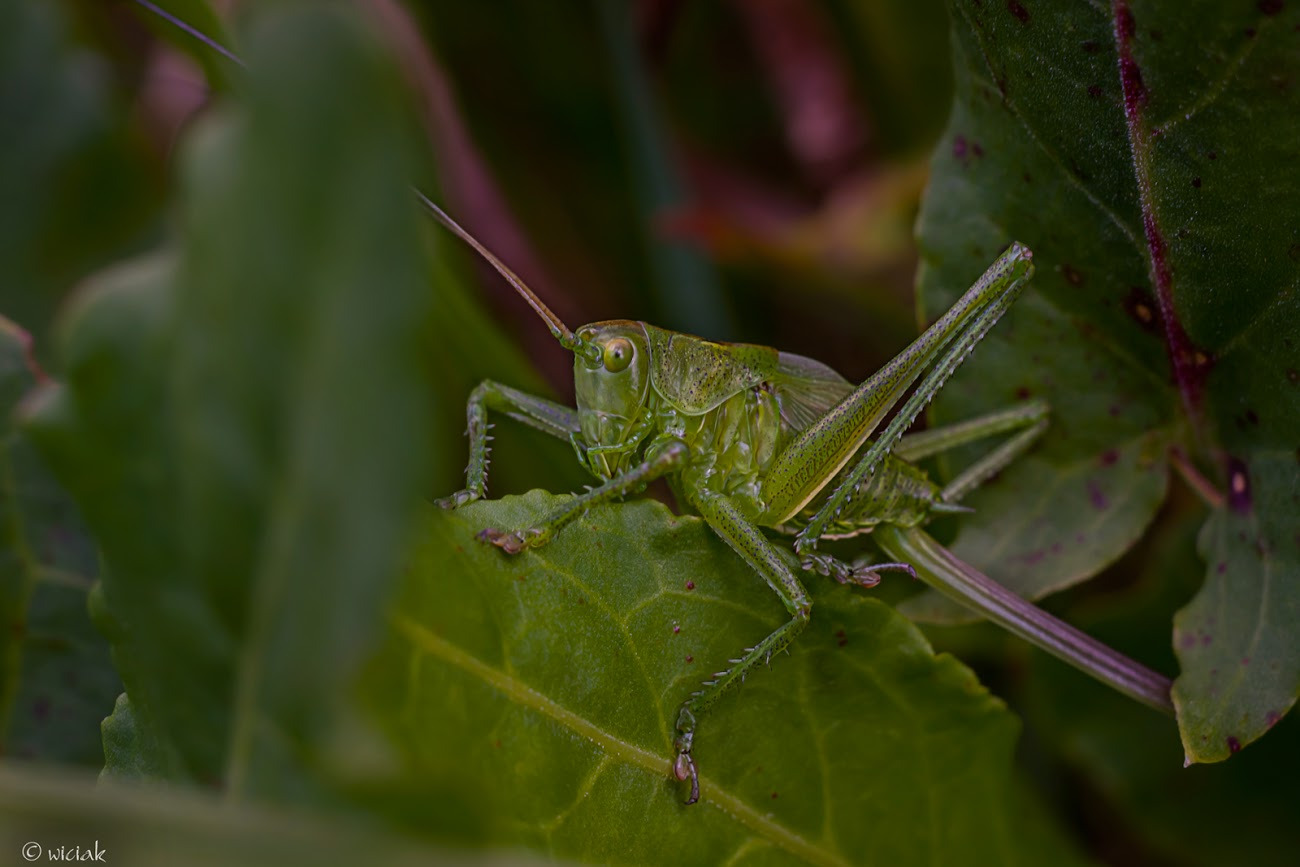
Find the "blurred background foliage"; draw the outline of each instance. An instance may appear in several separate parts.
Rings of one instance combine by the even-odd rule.
[[[426,133],[417,181],[529,282],[568,324],[628,317],[717,338],[767,344],[816,357],[859,380],[915,335],[917,249],[912,235],[932,151],[949,115],[952,91],[946,6],[939,0],[655,0],[554,3],[373,0],[356,4],[398,64]],[[54,346],[55,316],[82,281],[105,266],[157,248],[177,235],[177,153],[200,113],[239,79],[234,64],[126,0],[12,0],[0,6],[0,312],[32,334],[35,357],[56,379],[65,372]],[[1089,855],[1111,864],[1287,863],[1300,846],[1292,824],[1300,751],[1293,717],[1232,762],[1180,771],[1180,748],[1168,724],[988,626],[931,630],[936,646],[956,651],[1025,721],[1018,762],[1039,793]],[[8,509],[30,490],[40,490],[42,539],[64,539],[55,551],[27,544],[23,561],[5,559],[6,667],[3,743],[7,771],[0,777],[4,856],[34,827],[55,828],[64,810],[77,828],[103,828],[104,800],[38,768],[68,763],[94,773],[104,764],[95,733],[119,689],[106,646],[90,626],[83,602],[97,569],[80,516],[18,433],[6,425],[6,467],[33,482],[7,485]],[[422,344],[432,466],[418,481],[430,497],[461,486],[463,399],[485,377],[571,402],[570,361],[518,299],[476,262],[425,226],[426,243],[439,250]],[[1169,643],[1169,618],[1196,592],[1203,569],[1191,543],[1203,515],[1190,492],[1176,485],[1151,534],[1097,580],[1051,599],[1048,608],[1167,673],[1177,670]],[[496,431],[492,484],[494,493],[571,489],[584,482],[568,446],[504,423]],[[186,22],[233,46],[259,2],[212,11],[196,0],[164,4]],[[139,801],[122,825],[156,836],[155,813],[182,829],[211,806],[198,796],[194,805]],[[4,409],[7,417],[36,379],[18,339],[6,343]],[[252,855],[272,862],[306,831],[290,822],[288,838],[261,844],[267,825],[246,832]],[[40,790],[29,802],[13,793]]]

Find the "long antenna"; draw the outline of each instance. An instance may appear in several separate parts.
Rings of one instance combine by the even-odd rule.
[[[216,40],[148,0],[134,0],[137,4],[208,46],[239,66],[244,67],[245,63],[240,57]]]
[[[418,198],[430,211],[437,221],[471,247],[501,275],[547,324],[552,334],[565,348],[576,350],[581,342],[574,334],[540,299],[519,276],[419,190],[412,187]]]

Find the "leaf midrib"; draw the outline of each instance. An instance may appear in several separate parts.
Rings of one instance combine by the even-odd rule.
[[[408,617],[393,614],[393,623],[418,649],[456,667],[488,684],[513,702],[543,715],[590,741],[610,756],[660,779],[666,778],[666,761],[663,757],[621,739],[517,679],[495,668],[435,634]],[[839,854],[806,839],[785,826],[758,812],[738,797],[702,775],[700,779],[702,803],[717,808],[751,831],[793,855],[815,864],[848,867],[848,862]]]

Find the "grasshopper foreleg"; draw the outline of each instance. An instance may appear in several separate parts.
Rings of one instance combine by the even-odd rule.
[[[512,554],[548,543],[556,532],[579,517],[596,504],[622,497],[641,490],[652,481],[680,467],[689,455],[689,448],[679,440],[667,439],[648,446],[646,459],[641,464],[593,489],[574,496],[562,507],[545,518],[536,526],[514,531],[486,528],[477,535],[480,540],[491,543]]]
[[[557,403],[525,393],[486,379],[473,390],[467,404],[467,432],[470,443],[470,459],[467,468],[466,488],[436,502],[439,507],[456,508],[484,497],[486,490],[490,445],[488,410],[499,412],[528,425],[562,439],[571,439],[579,429],[577,414],[574,410]]]

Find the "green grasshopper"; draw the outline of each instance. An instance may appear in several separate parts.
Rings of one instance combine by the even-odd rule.
[[[813,604],[796,573],[798,567],[864,587],[876,586],[885,570],[918,575],[911,563],[849,564],[817,551],[818,540],[849,537],[885,527],[918,528],[934,515],[965,511],[960,499],[1028,449],[1047,427],[1048,405],[1035,401],[949,427],[903,436],[918,414],[1019,295],[1034,271],[1030,249],[1014,242],[954,306],[902,353],[857,388],[825,363],[762,346],[718,343],[628,320],[593,323],[571,332],[510,269],[417,189],[415,193],[440,223],[472,247],[510,283],[575,358],[576,410],[487,380],[472,391],[467,409],[470,450],[466,488],[438,503],[452,509],[483,497],[487,487],[489,409],[571,442],[580,463],[602,482],[528,529],[485,528],[478,537],[511,554],[542,545],[594,505],[641,491],[653,480],[666,476],[680,506],[692,508],[769,584],[791,616],[789,621],[748,649],[683,702],[677,716],[673,775],[691,784],[688,804],[699,799],[699,774],[692,750],[699,720],[718,699],[796,638],[809,621]],[[957,597],[1013,631],[1072,662],[1139,697],[1144,677],[1094,643],[976,574]],[[997,433],[1014,435],[941,488],[910,462]],[[895,545],[930,573],[956,569],[927,547],[928,537],[907,536]],[[135,2],[242,66],[238,56],[189,24],[144,0]],[[927,368],[931,368],[878,438],[869,440],[879,424]],[[763,534],[763,529],[794,536],[795,561]],[[1167,685],[1157,683],[1151,691],[1167,695]]]
[[[920,529],[932,515],[966,511],[961,499],[1032,446],[1047,428],[1048,406],[1039,400],[925,433],[904,435],[922,409],[1022,292],[1033,272],[1031,250],[1014,242],[950,310],[885,367],[856,388],[831,368],[815,360],[762,346],[718,343],[627,320],[600,322],[571,332],[509,268],[416,189],[415,193],[438,221],[481,254],[542,318],[561,345],[575,354],[576,410],[485,380],[468,401],[470,451],[466,488],[439,502],[451,509],[485,496],[490,409],[572,442],[579,462],[603,482],[526,529],[485,528],[478,536],[511,554],[541,545],[593,505],[643,490],[652,480],[666,476],[681,506],[694,509],[773,588],[792,619],[739,656],[684,701],[677,716],[673,776],[692,783],[687,804],[699,799],[699,776],[692,749],[703,713],[758,665],[789,645],[810,620],[811,602],[795,571],[800,567],[865,587],[876,586],[883,571],[905,572],[1121,692],[1155,709],[1171,714],[1170,681],[1026,602],[956,558]],[[1009,438],[940,488],[910,462],[986,437],[1004,434]],[[881,548],[903,561],[854,566],[817,551],[817,543],[875,531]],[[243,60],[217,41],[146,0],[135,2],[242,66]],[[876,428],[919,377],[920,383],[878,437],[871,439]],[[795,558],[765,536],[762,529],[794,537]]]
[[[679,781],[690,781],[689,805],[699,799],[699,776],[693,748],[699,722],[714,703],[795,639],[809,621],[813,605],[790,560],[762,530],[793,536],[799,566],[857,586],[874,587],[885,570],[917,575],[908,563],[849,564],[816,550],[819,540],[851,537],[884,525],[913,528],[940,514],[967,511],[960,499],[1029,448],[1047,427],[1048,406],[1038,400],[952,426],[903,436],[918,414],[1024,289],[1033,272],[1031,250],[1014,242],[955,304],[905,350],[857,388],[827,365],[809,358],[757,345],[719,343],[630,320],[599,321],[571,332],[509,268],[426,197],[419,196],[436,218],[489,262],[547,324],[553,336],[573,354],[577,410],[486,380],[471,393],[467,408],[470,455],[465,488],[438,503],[453,509],[486,495],[489,411],[503,414],[572,443],[579,462],[602,482],[527,528],[484,528],[477,537],[511,554],[540,546],[594,505],[644,490],[651,481],[665,476],[680,506],[692,508],[776,592],[791,619],[741,654],[683,702],[677,715],[672,772]],[[1013,435],[941,488],[910,461],[996,434]],[[915,390],[878,437],[870,439],[884,417],[928,368]]]

